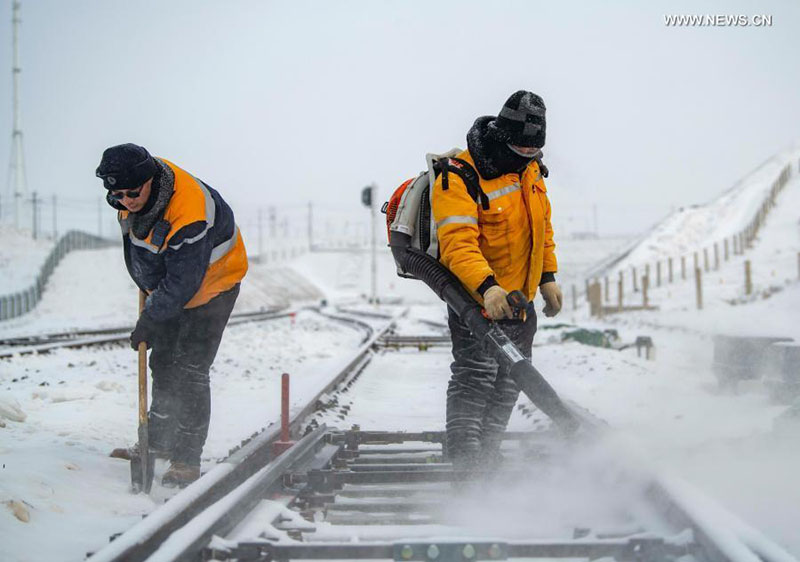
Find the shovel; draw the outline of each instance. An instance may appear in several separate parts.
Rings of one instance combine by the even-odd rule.
[[[140,342],[138,348],[138,382],[139,404],[138,415],[139,419],[138,430],[138,442],[139,454],[131,456],[131,483],[133,493],[149,493],[153,482],[155,456],[149,451],[147,389],[147,342]],[[139,314],[141,314],[144,308],[146,297],[145,293],[139,290]]]

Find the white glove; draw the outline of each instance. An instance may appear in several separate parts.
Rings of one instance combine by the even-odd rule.
[[[490,319],[495,320],[506,318],[512,318],[512,312],[511,307],[507,300],[507,291],[498,285],[494,285],[485,291],[483,296],[484,300],[484,307]]]
[[[562,293],[560,288],[556,282],[550,282],[540,285],[539,289],[545,301],[545,305],[543,312],[546,317],[554,317],[559,313],[562,307],[563,299]]]

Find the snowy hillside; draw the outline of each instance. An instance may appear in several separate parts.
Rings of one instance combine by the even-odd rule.
[[[795,163],[789,179],[750,247],[740,254],[726,253],[723,245],[717,245],[716,256],[713,246],[708,248],[704,230],[695,237],[688,234],[681,234],[683,247],[698,248],[705,246],[706,251],[697,253],[703,309],[698,309],[693,256],[685,259],[686,272],[684,277],[680,260],[673,259],[673,278],[670,283],[668,268],[670,261],[663,259],[637,265],[639,281],[635,291],[630,269],[620,269],[624,276],[623,299],[625,306],[643,303],[642,277],[649,270],[648,302],[655,310],[627,312],[610,316],[605,320],[618,325],[645,323],[650,325],[667,326],[709,334],[792,337],[800,342],[800,326],[796,319],[800,303],[800,177]],[[613,311],[618,302],[618,275],[607,275],[610,285],[605,305]],[[654,238],[649,243],[650,251],[641,246],[637,253],[660,252],[667,247]],[[696,215],[704,214],[709,226],[713,224],[711,210]],[[588,309],[581,298],[580,316],[585,318]],[[729,227],[724,225],[716,230],[720,232]],[[749,288],[747,282],[747,270],[750,275]],[[599,282],[605,283],[605,275]]]
[[[34,281],[48,254],[55,244],[52,240],[41,238],[37,240],[33,240],[29,232],[18,230],[11,227],[0,225],[0,279],[0,295],[5,295],[28,288]]]
[[[669,216],[607,268],[593,272],[593,275],[613,274],[652,261],[689,254],[713,243],[728,238],[742,230],[753,217],[772,186],[786,166],[796,170],[800,159],[800,150],[795,148],[785,150],[769,159],[735,185],[714,200],[706,204],[685,207]]]

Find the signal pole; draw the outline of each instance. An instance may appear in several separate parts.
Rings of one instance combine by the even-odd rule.
[[[371,298],[374,305],[378,306],[377,289],[377,253],[376,226],[376,211],[377,207],[376,194],[376,185],[374,182],[371,186],[370,208],[371,216],[370,226],[371,232]]]
[[[23,146],[23,135],[21,125],[21,115],[19,99],[19,90],[21,75],[21,68],[19,60],[19,48],[18,44],[19,26],[21,22],[20,13],[21,1],[15,0],[12,3],[12,44],[13,114],[12,140],[9,170],[9,179],[8,186],[9,200],[13,200],[14,226],[19,229],[20,223],[20,200],[26,192],[26,182]]]
[[[361,196],[362,204],[370,209],[370,225],[371,233],[370,237],[371,243],[371,283],[370,302],[377,306],[378,302],[377,297],[377,246],[375,229],[376,217],[376,191],[377,187],[375,182],[362,189]]]

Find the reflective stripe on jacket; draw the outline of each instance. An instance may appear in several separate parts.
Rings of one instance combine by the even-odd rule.
[[[482,303],[476,291],[489,275],[494,275],[499,285],[508,291],[520,289],[532,300],[535,296],[542,273],[558,271],[550,217],[551,209],[546,192],[546,187],[537,163],[533,160],[522,174],[507,174],[492,180],[480,179],[480,185],[490,201],[490,208],[486,211],[468,194],[465,184],[456,174],[449,174],[449,190],[443,190],[441,175],[435,182],[432,198],[432,210],[437,226],[441,262],[460,279],[464,286]],[[466,149],[457,156],[474,166],[474,160]]]
[[[145,239],[139,239],[131,232],[129,213],[122,210],[118,216],[122,230],[126,262],[130,275],[138,286],[149,293],[145,308],[149,316],[158,322],[178,315],[181,309],[198,307],[208,302],[217,295],[230,289],[242,280],[248,268],[245,247],[231,209],[217,191],[165,159],[159,159],[175,173],[174,191],[161,219],[170,226],[166,234],[157,232],[161,221],[156,224]]]

